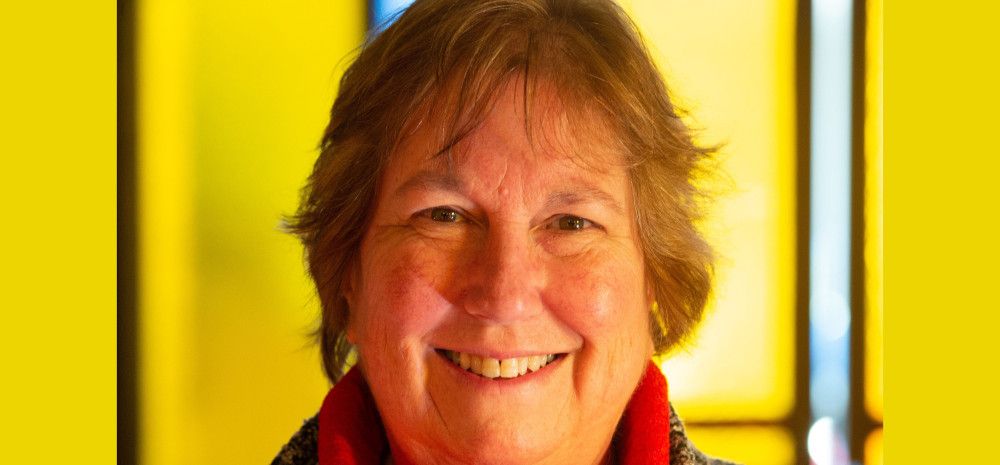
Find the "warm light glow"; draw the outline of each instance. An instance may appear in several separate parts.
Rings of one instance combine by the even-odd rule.
[[[318,311],[297,241],[277,229],[282,214],[295,212],[299,191],[313,162],[345,56],[361,42],[364,30],[364,2],[328,2],[309,0],[288,8],[260,2],[162,0],[139,3],[137,36],[139,236],[140,422],[140,462],[146,465],[202,463],[268,463],[305,418],[315,414],[328,387],[308,335]]]
[[[674,93],[675,101],[692,113],[691,124],[705,130],[701,135],[702,143],[726,143],[721,156],[728,180],[711,186],[722,194],[711,219],[705,228],[720,255],[714,299],[696,339],[662,366],[671,384],[671,397],[687,420],[750,418],[779,420],[792,408],[794,379],[795,185],[795,113],[794,90],[795,2],[785,0],[750,2],[734,0],[710,2],[635,0],[621,2],[641,28]]]
[[[795,442],[792,434],[789,430],[775,426],[721,427],[707,427],[689,426],[687,430],[688,436],[698,448],[716,458],[722,458],[739,463],[759,465],[788,465],[795,463]]]
[[[864,465],[881,465],[884,463],[883,452],[883,430],[880,428],[870,433],[865,442],[864,449]]]
[[[865,191],[865,275],[866,279],[865,336],[865,406],[869,415],[878,420],[883,419],[883,144],[882,133],[883,127],[882,0],[869,0],[868,7],[866,82],[865,157],[866,180]]]
[[[194,254],[194,176],[191,144],[194,130],[192,103],[192,19],[191,4],[186,1],[149,1],[138,8],[137,49],[137,111],[138,133],[137,142],[138,238],[139,381],[139,460],[146,465],[193,463],[192,449],[178,444],[190,444],[186,426],[190,424],[189,409],[193,356],[191,341],[193,330],[191,319],[195,281]]]
[[[141,462],[148,465],[267,462],[303,419],[315,413],[326,389],[315,348],[307,344],[307,334],[318,311],[296,241],[276,230],[280,215],[294,211],[341,73],[364,33],[365,2],[326,2],[308,0],[292,8],[232,1],[141,1],[138,29],[140,242]],[[682,107],[692,110],[692,124],[708,129],[700,136],[704,143],[726,142],[721,160],[732,184],[724,184],[714,220],[704,226],[721,255],[715,301],[696,341],[665,365],[674,402],[686,420],[783,418],[793,407],[795,271],[795,4],[792,0],[701,2],[638,0],[624,2],[646,35]],[[691,429],[692,437],[705,451],[752,463],[791,463],[794,448],[788,432],[778,427]]]

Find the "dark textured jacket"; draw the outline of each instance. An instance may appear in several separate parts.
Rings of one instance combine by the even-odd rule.
[[[302,427],[281,450],[272,462],[272,465],[318,465],[317,443],[318,423],[317,416],[305,421]],[[670,459],[671,465],[735,465],[729,462],[708,457],[697,449],[687,437],[683,424],[671,406],[670,411]]]

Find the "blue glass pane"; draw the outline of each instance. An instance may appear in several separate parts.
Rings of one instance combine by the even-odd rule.
[[[852,3],[848,0],[812,0],[812,82],[810,212],[810,406],[814,423],[809,433],[809,453],[813,462],[822,465],[847,463],[846,445],[849,398],[850,352],[850,298],[851,150]]]
[[[379,31],[390,25],[395,18],[413,2],[413,0],[374,0],[371,2],[372,14],[372,23],[369,27],[375,31]]]

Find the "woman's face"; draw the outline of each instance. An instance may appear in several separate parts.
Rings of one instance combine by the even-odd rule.
[[[358,267],[346,290],[351,312],[347,337],[358,347],[360,363],[396,450],[417,463],[584,463],[602,460],[616,425],[652,353],[648,319],[650,301],[634,221],[632,196],[620,155],[601,143],[600,137],[573,138],[551,95],[541,90],[534,111],[530,141],[526,130],[519,85],[509,85],[482,125],[452,150],[452,161],[438,153],[437,127],[425,123],[405,141],[385,169],[372,222],[363,240]]]

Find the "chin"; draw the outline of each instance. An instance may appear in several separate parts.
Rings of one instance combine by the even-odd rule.
[[[545,458],[553,455],[556,449],[556,444],[546,444],[536,439],[538,435],[527,434],[522,431],[504,430],[489,430],[478,433],[457,445],[457,455],[461,463],[468,463],[480,465],[504,465],[531,464],[543,462]]]
[[[506,464],[522,464],[551,463],[550,457],[557,455],[561,446],[571,442],[571,427],[568,419],[553,407],[539,406],[535,401],[526,405],[513,402],[506,406],[494,398],[492,402],[485,402],[481,399],[473,405],[460,410],[466,413],[463,417],[450,422],[448,416],[444,417],[449,450],[462,457],[461,463],[501,465]],[[547,410],[550,415],[540,415]],[[559,406],[560,411],[566,406]]]

